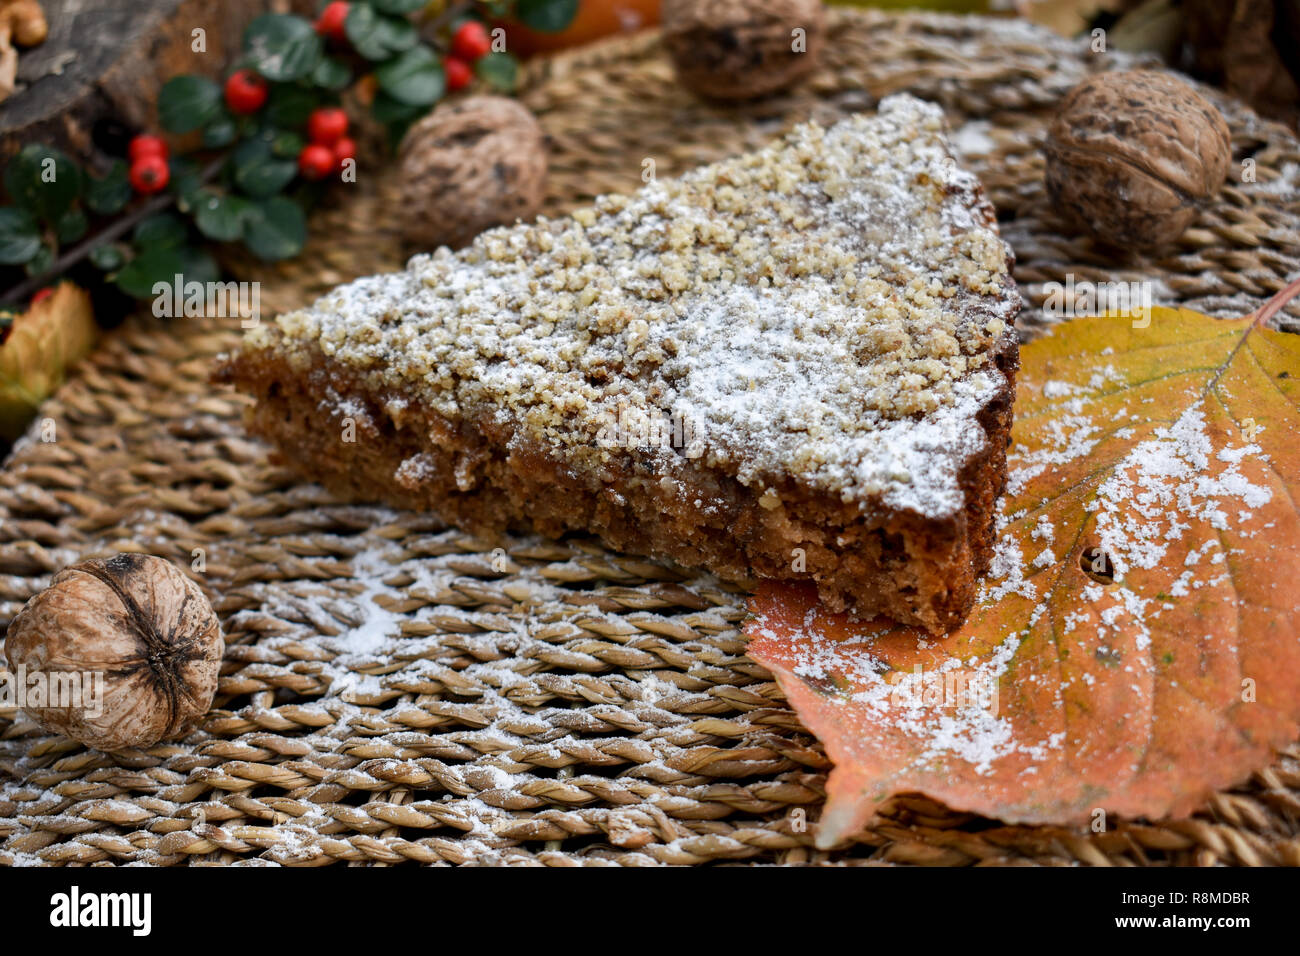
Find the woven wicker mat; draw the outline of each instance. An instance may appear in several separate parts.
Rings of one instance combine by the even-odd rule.
[[[1185,822],[1122,822],[1106,833],[999,825],[913,797],[898,798],[852,845],[824,854],[810,847],[828,765],[820,746],[799,724],[767,672],[744,657],[742,596],[703,576],[605,550],[587,539],[517,539],[498,552],[426,516],[344,504],[266,464],[265,450],[241,432],[242,400],[205,383],[210,356],[235,342],[234,320],[187,320],[168,325],[138,318],[112,337],[44,409],[58,440],[22,440],[0,473],[0,628],[59,567],[89,556],[136,549],[206,566],[197,576],[222,616],[229,642],[216,708],[186,741],[112,758],[42,732],[16,712],[0,712],[0,863],[229,863],[306,865],[399,863],[680,864],[727,861],[880,863],[1300,864],[1300,747]],[[1023,25],[997,21],[836,12],[822,70],[796,94],[734,110],[705,106],[677,88],[653,35],[618,40],[530,67],[524,99],[545,124],[553,157],[548,212],[560,212],[601,192],[636,188],[647,157],[662,176],[764,142],[797,118],[832,119],[907,88],[948,109],[958,145],[989,188],[1019,259],[1017,277],[1033,301],[1048,278],[1151,278],[1159,300],[1226,315],[1244,313],[1300,269],[1300,147],[1288,132],[1223,99],[1239,158],[1255,157],[1258,183],[1230,187],[1170,256],[1116,267],[1084,241],[1058,236],[1042,191],[1037,140],[1059,94],[1088,72],[1117,62]],[[299,262],[260,273],[264,310],[289,307],[354,274],[398,267],[404,252],[384,225],[394,186],[377,173],[316,218],[316,243]]]

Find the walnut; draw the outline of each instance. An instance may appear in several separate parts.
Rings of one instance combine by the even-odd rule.
[[[48,24],[42,9],[36,0],[0,0],[0,101],[6,99],[15,90],[18,58],[15,46],[30,47],[43,43],[48,35]]]
[[[400,173],[403,193],[402,232],[407,239],[427,248],[464,245],[485,229],[534,216],[544,196],[547,167],[543,131],[530,112],[514,100],[495,96],[473,96],[438,109],[413,126],[400,146]]]
[[[1219,111],[1185,82],[1158,70],[1106,72],[1084,81],[1067,94],[1050,129],[1045,147],[1047,187],[1056,206],[1105,244],[1135,249],[1156,249],[1174,242],[1195,218],[1200,207],[1219,191],[1232,158],[1229,129]]]
[[[4,648],[10,670],[33,687],[33,675],[44,674],[45,706],[24,704],[24,711],[44,729],[66,735],[98,750],[111,751],[148,746],[179,735],[209,709],[215,692],[224,644],[219,622],[202,590],[165,559],[139,554],[120,554],[108,560],[89,560],[60,571],[47,588],[30,599],[10,624]],[[77,693],[56,698],[54,688],[60,685]]]
[[[764,3],[752,3],[747,0],[663,0],[661,14],[663,42],[673,60],[680,83],[700,95],[720,99],[751,99],[786,88],[815,68],[825,34],[825,16],[821,0],[770,0]]]

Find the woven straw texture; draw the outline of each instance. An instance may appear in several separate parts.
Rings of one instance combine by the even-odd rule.
[[[429,517],[341,503],[273,466],[240,427],[243,399],[206,384],[211,357],[237,342],[237,319],[137,320],[113,335],[42,411],[57,440],[23,439],[0,472],[0,628],[66,563],[128,549],[156,553],[191,568],[219,611],[229,642],[215,709],[185,741],[112,757],[42,732],[20,713],[0,710],[0,864],[620,864],[775,863],[1300,864],[1300,747],[1184,822],[1118,822],[1107,833],[998,825],[912,796],[895,799],[871,828],[829,854],[811,848],[828,764],[767,673],[744,656],[744,596],[705,577],[645,559],[611,553],[590,540],[517,538],[497,551]],[[764,143],[796,119],[833,120],[904,88],[944,105],[958,146],[989,188],[1019,259],[1017,278],[1033,303],[1048,279],[1151,279],[1159,301],[1229,316],[1248,311],[1300,270],[1300,146],[1287,131],[1220,97],[1239,159],[1255,158],[1256,182],[1229,186],[1170,255],[1117,265],[1085,241],[1061,235],[1043,192],[1039,140],[1060,94],[1089,72],[1121,62],[1023,25],[991,20],[836,12],[820,72],[792,94],[737,108],[704,105],[677,87],[654,34],[611,42],[530,66],[523,98],[548,132],[552,170],[546,212],[560,213],[602,192],[635,189],[648,158],[661,176]],[[290,307],[353,275],[398,267],[406,254],[386,223],[399,200],[390,179],[364,171],[359,186],[317,215],[308,254],[276,270],[258,270],[264,311]],[[1027,334],[1044,319],[1030,307]]]

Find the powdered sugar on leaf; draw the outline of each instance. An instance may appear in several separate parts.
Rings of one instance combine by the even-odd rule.
[[[1122,576],[1131,567],[1154,568],[1165,559],[1170,549],[1193,531],[1193,523],[1208,524],[1216,531],[1227,531],[1236,526],[1249,524],[1254,511],[1270,503],[1274,492],[1265,485],[1253,483],[1242,470],[1247,455],[1267,462],[1260,445],[1251,443],[1215,449],[1208,432],[1201,402],[1184,412],[1171,427],[1157,427],[1154,437],[1136,446],[1100,486],[1089,510],[1097,510],[1096,526],[1101,545]],[[1227,465],[1216,473],[1211,470],[1212,458]]]

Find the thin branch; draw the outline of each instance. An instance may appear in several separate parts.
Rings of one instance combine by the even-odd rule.
[[[141,220],[164,210],[175,203],[176,196],[170,193],[156,197],[122,217],[101,231],[83,240],[58,257],[49,269],[14,286],[0,297],[0,304],[15,304],[23,301],[36,291],[48,284],[89,254],[94,248],[117,239]],[[224,156],[214,159],[199,175],[200,182],[206,184],[216,176],[225,160]]]

